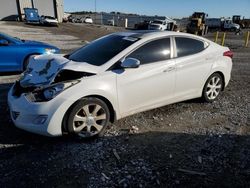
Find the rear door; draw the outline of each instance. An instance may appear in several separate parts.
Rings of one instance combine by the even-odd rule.
[[[204,85],[207,77],[211,69],[213,56],[211,55],[206,52],[206,48],[208,47],[208,43],[204,41],[192,38],[182,36],[175,37],[175,41],[176,71],[176,87],[175,94],[177,98],[182,100],[189,99],[196,97],[200,95]]]
[[[174,97],[175,75],[175,61],[171,57],[171,38],[164,38],[162,39],[158,39],[147,43],[137,49],[129,55],[127,57],[135,58],[140,60],[141,64],[138,68],[134,68],[126,69],[121,73],[117,75],[117,84],[118,96],[120,112],[122,116],[126,116],[134,113],[146,110],[166,104],[170,99]]]

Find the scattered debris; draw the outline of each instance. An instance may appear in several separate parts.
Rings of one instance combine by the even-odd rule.
[[[138,133],[139,129],[137,126],[132,126],[130,130],[130,133]]]
[[[117,152],[116,149],[113,149],[113,153],[118,161],[120,160],[120,157]]]
[[[120,184],[121,184],[125,182],[127,180],[124,178],[117,183]]]
[[[178,169],[178,171],[190,174],[195,175],[207,176],[206,175],[206,173],[202,172],[195,171],[191,170],[181,169],[182,168]]]
[[[107,180],[109,180],[111,179],[107,176],[105,175],[107,174],[101,173],[103,177]]]
[[[202,157],[200,156],[198,156],[198,161],[201,165],[202,161]]]

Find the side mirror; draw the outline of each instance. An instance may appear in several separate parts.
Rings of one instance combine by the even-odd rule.
[[[123,62],[122,60],[121,67],[126,68],[138,68],[140,65],[140,61],[138,59],[132,58],[126,58]]]
[[[0,39],[0,46],[8,46],[9,42],[8,41],[4,39]]]

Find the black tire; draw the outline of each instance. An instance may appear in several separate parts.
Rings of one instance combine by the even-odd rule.
[[[97,98],[89,97],[91,98],[84,98],[76,102],[73,106],[68,112],[65,126],[67,130],[70,134],[76,135],[83,138],[90,138],[98,136],[103,136],[104,133],[106,128],[110,121],[110,112],[108,107],[105,102]],[[95,112],[98,108],[100,108],[99,110]],[[103,119],[98,119],[101,118]]]
[[[223,89],[224,85],[224,83],[223,79],[221,75],[217,73],[214,73],[208,78],[205,84],[203,89],[202,96],[203,101],[211,103],[211,102],[215,101],[220,94]]]

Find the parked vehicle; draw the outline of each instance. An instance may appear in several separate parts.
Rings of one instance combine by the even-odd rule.
[[[134,28],[137,30],[148,30],[149,29],[149,25],[153,22],[149,20],[143,20],[145,21],[135,24]]]
[[[232,23],[234,22],[230,19],[224,19],[222,23],[222,26],[223,30],[228,30],[235,31],[240,30],[240,25],[238,24]]]
[[[115,20],[114,19],[110,19],[108,20],[107,21],[107,25],[114,26],[115,26]]]
[[[72,15],[69,13],[64,13],[63,18],[63,22],[65,22],[65,23],[69,21],[69,19]]]
[[[202,12],[194,12],[190,18],[190,21],[188,25],[187,26],[187,33],[196,34],[200,35],[201,36],[206,34],[208,30],[208,26],[206,24],[206,18],[208,15],[206,13]]]
[[[93,24],[93,19],[90,17],[85,17],[84,22],[84,23]]]
[[[40,18],[38,13],[38,9],[34,8],[24,8],[25,17],[26,23],[37,24],[41,23],[40,22]]]
[[[44,54],[59,53],[59,49],[58,48],[48,44],[36,41],[22,40],[18,38],[15,38],[3,33],[0,33],[0,72],[4,72],[21,71],[25,70],[28,64],[29,60],[29,58],[33,55]]]
[[[82,18],[78,17],[73,17],[72,19],[72,23],[84,23],[84,18],[80,17]]]
[[[247,19],[243,17],[243,18],[242,20],[240,15],[234,15],[232,19],[233,23],[240,25],[240,27],[244,29],[245,28],[250,28],[250,19]]]
[[[233,23],[231,19],[217,18],[210,18],[206,20],[206,24],[208,25],[209,29],[223,30],[227,30],[236,31],[240,29],[240,26],[237,24]]]
[[[40,18],[40,23],[43,25],[47,25],[58,26],[58,20],[55,18],[51,16],[46,16],[42,15]]]
[[[176,21],[175,21],[170,18],[166,17],[166,19],[164,20],[156,19],[150,23],[148,29],[151,30],[158,30],[167,31],[165,30],[171,31],[173,30],[175,25],[176,25]]]
[[[170,32],[124,32],[111,34],[96,40],[66,56],[60,55],[42,55],[31,58],[28,68],[20,80],[13,85],[8,94],[8,102],[13,122],[17,127],[31,132],[49,136],[58,136],[67,133],[86,138],[103,134],[109,122],[113,122],[130,115],[155,108],[182,101],[200,97],[207,102],[212,102],[216,99],[229,83],[231,73],[233,53],[227,48],[201,37],[184,33]]]
[[[226,30],[235,31],[240,30],[240,25],[233,23],[234,22],[230,19],[220,18],[209,18],[207,19],[206,20],[206,25],[208,26],[209,30],[220,30],[224,31]]]
[[[206,18],[206,23],[210,31],[211,30],[221,30],[222,24],[222,19],[220,18],[208,18],[207,20]]]

